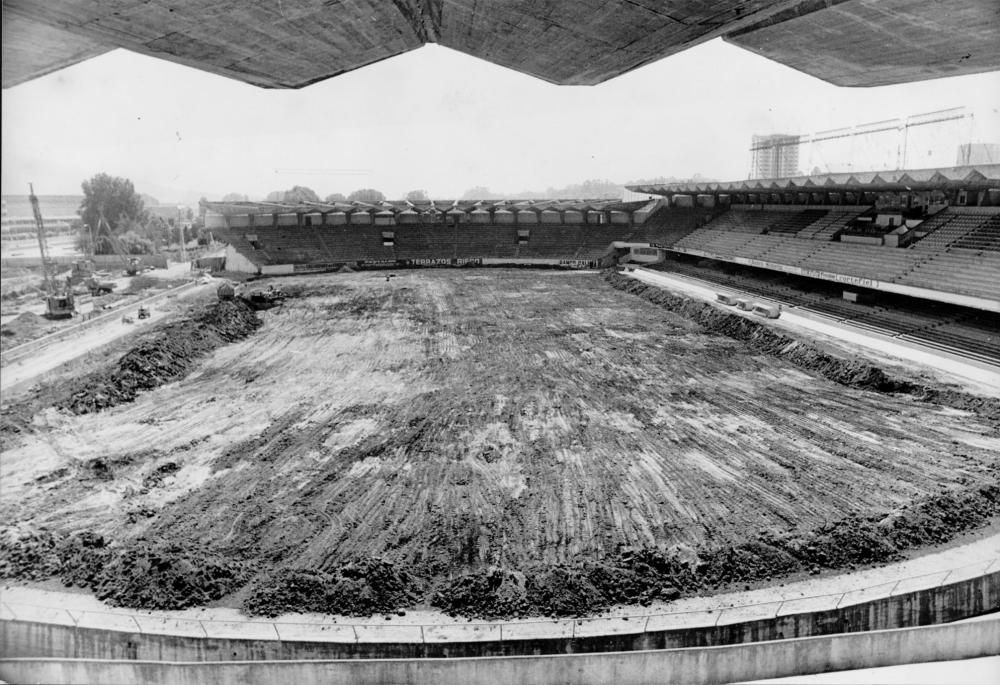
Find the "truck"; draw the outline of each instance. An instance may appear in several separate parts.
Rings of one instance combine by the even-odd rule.
[[[84,282],[92,296],[96,297],[100,295],[111,293],[118,285],[111,279],[109,274],[100,272],[96,272]]]

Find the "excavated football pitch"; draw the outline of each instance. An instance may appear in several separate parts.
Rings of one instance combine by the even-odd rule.
[[[92,568],[93,578],[62,571],[119,604],[168,607],[222,599],[262,614],[295,609],[363,613],[430,603],[453,612],[484,616],[582,612],[618,601],[642,601],[825,566],[888,560],[899,548],[935,542],[996,517],[997,489],[969,490],[996,481],[1000,437],[995,419],[899,393],[875,392],[838,383],[612,286],[597,274],[503,270],[441,270],[319,275],[276,280],[292,296],[283,306],[260,314],[264,325],[250,337],[219,348],[182,379],[140,394],[134,401],[83,416],[46,408],[4,453],[0,514],[36,547],[3,546],[7,575],[24,575],[38,549],[61,557],[50,564]],[[181,589],[180,596],[156,596],[157,582]],[[864,529],[861,542],[844,533]]]

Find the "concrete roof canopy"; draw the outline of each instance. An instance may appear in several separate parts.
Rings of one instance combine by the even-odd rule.
[[[994,0],[736,0],[513,0],[489,3],[472,0],[360,0],[354,3],[295,0],[269,3],[228,0],[60,0],[5,0],[3,7],[3,84],[4,89],[119,47],[267,88],[300,88],[434,42],[556,84],[591,86],[717,37],[838,85],[874,86],[1000,69],[1000,16]]]

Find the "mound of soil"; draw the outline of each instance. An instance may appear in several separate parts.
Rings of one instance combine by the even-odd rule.
[[[21,344],[40,337],[46,333],[51,325],[45,318],[31,312],[23,312],[7,323],[0,327],[0,337],[5,348]]]
[[[330,571],[284,568],[260,574],[253,564],[208,551],[140,539],[117,547],[91,532],[61,535],[47,531],[25,532],[12,529],[0,530],[0,578],[35,580],[58,577],[65,583],[92,589],[99,598],[115,605],[146,609],[177,609],[206,604],[238,590],[252,580],[243,608],[247,614],[273,617],[288,612],[313,612],[357,616],[387,613],[425,601],[453,615],[490,619],[529,616],[576,616],[592,614],[617,604],[642,604],[723,589],[799,573],[883,563],[899,559],[906,549],[943,542],[1000,516],[1000,484],[992,482],[961,492],[947,492],[921,500],[892,514],[866,518],[850,517],[805,533],[780,537],[767,535],[735,545],[686,550],[649,548],[629,549],[605,560],[555,565],[536,565],[523,569],[493,567],[456,576],[426,593],[424,579],[385,559],[359,559]]]
[[[185,550],[175,545],[140,540],[113,548],[102,536],[89,532],[61,535],[46,530],[25,532],[9,528],[0,532],[0,578],[35,580],[58,578],[66,584],[92,589],[98,598],[113,605],[152,609],[178,609],[205,604],[232,592],[245,584],[255,570],[250,564],[202,551]]]
[[[380,559],[360,559],[329,572],[302,569],[284,568],[259,578],[253,585],[242,607],[248,614],[272,617],[285,613],[315,611],[356,616],[369,616],[375,613],[388,613],[413,603],[418,597],[417,581],[406,571],[387,561]]]
[[[966,530],[976,528],[1000,515],[1000,484],[990,483],[962,492],[949,492],[929,497],[888,516],[866,518],[850,517],[804,534],[775,537],[766,534],[741,544],[702,548],[692,555],[653,548],[632,549],[599,563],[592,562],[518,570],[495,568],[463,575],[446,582],[431,598],[431,603],[449,614],[490,619],[535,615],[577,616],[595,613],[616,604],[648,604],[655,599],[666,600],[802,573],[883,563],[901,559],[903,550],[946,541]]]
[[[984,397],[950,389],[930,386],[892,377],[879,367],[863,360],[843,358],[826,353],[808,343],[778,332],[766,325],[743,316],[726,312],[712,305],[681,296],[623,275],[612,269],[604,271],[604,279],[617,289],[634,294],[697,323],[708,332],[719,334],[744,342],[751,349],[786,360],[801,368],[816,372],[828,379],[844,386],[883,393],[908,394],[919,400],[976,413],[1000,427],[1000,399]]]
[[[253,565],[207,552],[183,548],[172,544],[153,544],[139,540],[125,548],[113,550],[97,577],[90,584],[98,598],[113,605],[154,609],[179,609],[202,605],[220,598],[242,587],[254,573]]]
[[[114,368],[84,376],[76,380],[56,406],[78,414],[85,414],[133,401],[139,392],[157,387],[187,374],[199,359],[220,346],[248,336],[262,324],[252,309],[241,300],[219,301],[196,318],[165,325],[148,338],[122,356]]]

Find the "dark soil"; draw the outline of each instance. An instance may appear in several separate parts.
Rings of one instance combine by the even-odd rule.
[[[750,583],[824,569],[844,569],[899,560],[904,550],[946,541],[960,533],[983,525],[1000,514],[1000,486],[993,482],[961,493],[944,493],[885,516],[864,518],[850,517],[803,535],[776,537],[767,535],[736,545],[701,549],[694,558],[669,550],[647,549],[627,550],[601,563],[586,562],[555,567],[540,567],[519,571],[495,568],[455,577],[430,598],[433,605],[451,614],[483,618],[504,618],[527,615],[574,616],[597,612],[616,604],[642,604],[742,586]]]
[[[61,535],[46,531],[24,533],[9,529],[0,533],[0,577],[36,580],[58,578],[68,585],[92,589],[98,598],[112,605],[152,609],[178,609],[205,604],[230,593],[247,583],[254,570],[250,564],[206,552],[187,550],[168,544],[137,540],[122,546],[110,546],[104,538],[89,532]]]
[[[389,562],[379,559],[361,559],[342,566],[331,572],[289,568],[279,569],[258,579],[253,585],[243,605],[244,610],[251,615],[275,616],[289,612],[317,612],[358,616],[369,616],[375,613],[389,613],[412,604],[418,597],[418,581],[406,571]]]
[[[754,350],[785,360],[801,368],[816,372],[828,379],[844,386],[881,393],[908,394],[919,400],[975,413],[988,420],[996,427],[1000,427],[1000,399],[979,396],[956,390],[932,387],[891,376],[877,366],[859,359],[847,359],[824,352],[811,344],[776,331],[766,325],[740,315],[728,313],[712,305],[674,294],[662,289],[623,275],[612,269],[604,273],[605,280],[617,289],[634,294],[697,323],[709,332],[723,335],[743,342]]]
[[[239,299],[213,304],[191,318],[157,327],[143,340],[124,354],[112,367],[77,377],[69,381],[57,381],[37,386],[30,395],[0,409],[0,439],[9,440],[30,429],[32,417],[40,410],[52,406],[79,414],[91,413],[135,400],[140,392],[154,388],[184,376],[205,356],[218,347],[247,337],[260,326],[261,322],[253,310]]]

